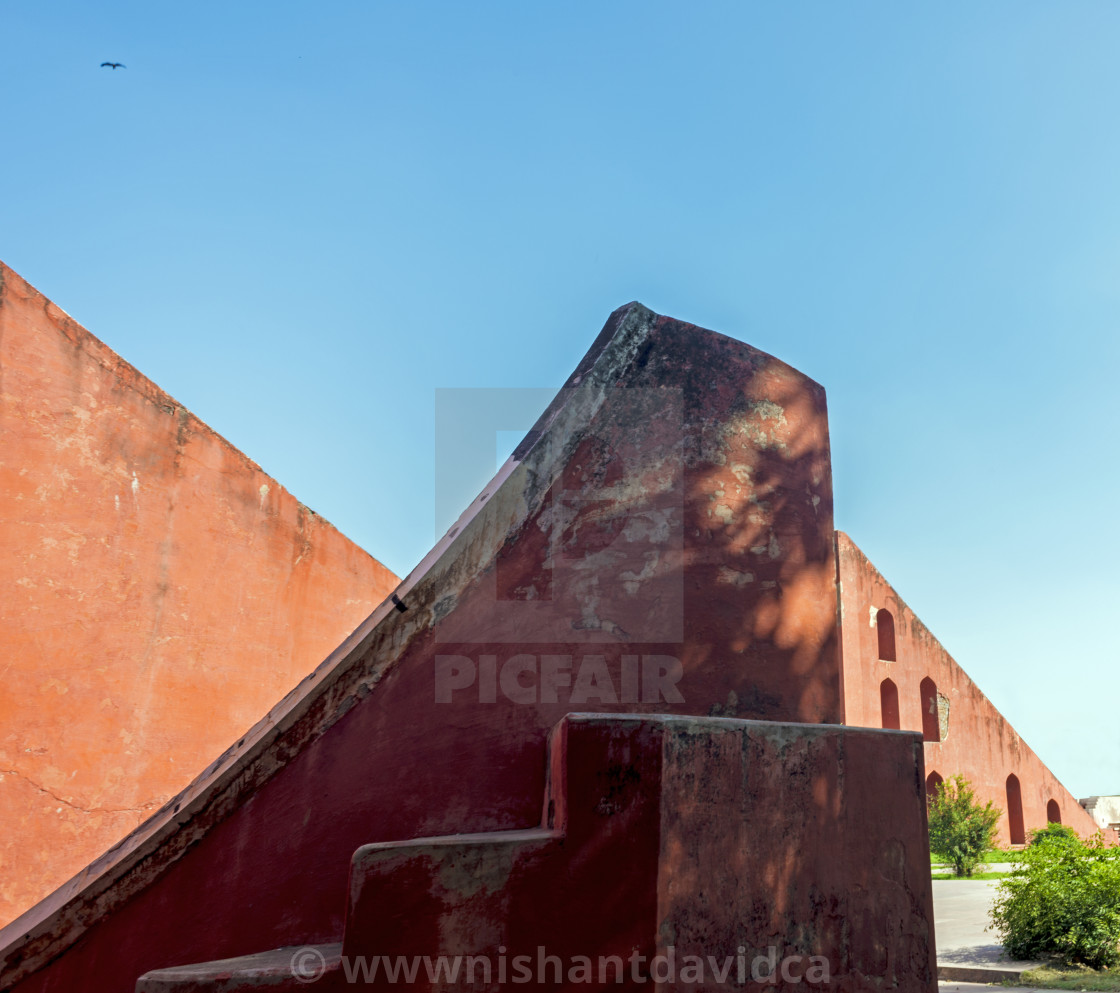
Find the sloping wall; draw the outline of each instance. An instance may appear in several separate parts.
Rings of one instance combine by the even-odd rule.
[[[1093,821],[845,533],[836,532],[841,598],[845,724],[868,727],[894,726],[924,732],[926,777],[963,775],[972,783],[981,801],[992,800],[1003,812],[998,829],[1001,844],[1021,843],[1033,828],[1044,827],[1057,808],[1061,821],[1087,837],[1097,830]],[[898,703],[898,725],[884,721],[882,686],[887,679],[893,684]],[[1015,818],[1015,784],[1007,781],[1012,775],[1017,779],[1022,818]],[[892,655],[884,612],[889,613],[894,645],[893,660],[880,655]]]
[[[154,812],[242,734],[363,620],[398,582],[393,574],[299,502],[267,474],[0,263],[0,573],[5,579],[0,606],[0,921],[6,922],[54,890]]]
[[[356,848],[371,842],[530,827],[540,823],[548,731],[572,711],[671,713],[836,723],[841,705],[828,433],[823,389],[793,369],[739,342],[661,317],[634,303],[614,313],[593,347],[512,459],[420,566],[326,662],[191,787],[65,889],[0,933],[0,958],[8,983],[22,991],[74,989],[95,976],[100,990],[125,992],[147,970],[295,944],[337,941],[342,933],[348,864]]]

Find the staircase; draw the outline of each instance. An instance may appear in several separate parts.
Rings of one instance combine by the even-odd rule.
[[[571,990],[637,988],[742,989],[746,980],[799,989],[932,991],[936,990],[920,735],[843,727],[662,716],[572,714],[559,721],[550,738],[548,784],[539,828],[365,845],[352,858],[345,929],[340,944],[293,946],[236,958],[149,971],[136,982],[137,993],[207,993],[258,990],[341,990],[354,986],[427,990],[500,989],[506,984]]]

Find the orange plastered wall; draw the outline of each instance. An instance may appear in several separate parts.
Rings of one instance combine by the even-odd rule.
[[[0,263],[0,639],[0,923],[10,920],[70,877],[178,792],[340,643],[396,585],[396,577],[15,274]]]

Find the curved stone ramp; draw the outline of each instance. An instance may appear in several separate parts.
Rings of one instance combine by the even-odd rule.
[[[755,348],[631,304],[612,315],[591,349],[509,461],[426,558],[354,633],[253,729],[135,832],[0,934],[0,988],[36,993],[85,987],[92,975],[103,993],[131,991],[138,975],[176,963],[223,959],[270,948],[332,943],[344,933],[345,864],[367,842],[522,829],[540,822],[549,730],[570,711],[665,713],[837,724],[842,716],[830,466],[824,390],[809,378]]]

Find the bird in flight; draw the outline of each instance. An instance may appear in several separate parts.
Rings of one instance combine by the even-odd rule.
[[[118,68],[128,68],[124,64],[115,62],[110,62],[106,61],[106,62],[101,63],[100,67],[109,67],[115,71]]]

